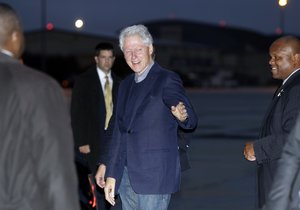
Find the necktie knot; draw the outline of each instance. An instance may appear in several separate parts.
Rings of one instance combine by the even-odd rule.
[[[110,85],[109,78],[106,74],[105,79],[105,88],[109,88],[108,87],[106,87]]]

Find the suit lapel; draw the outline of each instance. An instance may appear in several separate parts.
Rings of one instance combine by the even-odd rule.
[[[90,74],[90,79],[91,83],[93,86],[93,90],[98,91],[98,93],[100,88],[101,92],[102,93],[103,93],[101,85],[101,80],[100,82],[99,76],[96,69]]]
[[[272,119],[272,116],[274,112],[275,107],[279,100],[285,93],[285,91],[288,91],[294,80],[296,78],[300,76],[300,70],[295,73],[287,80],[285,84],[279,87],[274,94],[273,97],[272,101],[268,109],[267,108],[266,114],[263,121],[263,126],[260,135],[261,137],[266,135],[269,133],[270,123]]]
[[[96,110],[98,108],[100,112],[104,113],[106,112],[105,105],[104,96],[102,88],[100,79],[98,74],[96,68],[92,71],[91,70],[91,74],[89,74],[89,80],[91,87],[91,97],[93,97],[94,98],[90,100],[95,102],[94,103],[92,106],[94,106]]]
[[[112,90],[113,104],[115,103],[117,96],[118,88],[119,84],[119,80],[113,72],[112,73],[113,85]]]
[[[263,124],[261,125],[263,125],[261,130],[260,137],[263,137],[269,133],[270,123],[270,122],[272,118],[273,113],[277,103],[278,103],[279,99],[281,96],[280,94],[279,97],[277,92],[278,91],[276,91],[272,100],[272,101],[267,110],[265,116],[263,120]]]

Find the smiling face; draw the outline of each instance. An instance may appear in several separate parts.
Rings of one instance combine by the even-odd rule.
[[[297,67],[298,57],[299,55],[294,53],[293,46],[290,44],[288,44],[282,40],[277,40],[279,41],[276,41],[271,45],[269,53],[270,53],[270,58],[271,56],[269,63],[271,65],[271,69],[272,75],[274,79],[279,79],[283,80],[287,78]]]
[[[123,50],[125,59],[127,63],[134,72],[138,74],[141,74],[152,61],[153,46],[145,44],[142,39],[139,35],[133,35],[129,36],[124,39]]]

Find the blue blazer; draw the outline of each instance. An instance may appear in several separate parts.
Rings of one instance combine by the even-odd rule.
[[[125,165],[127,167],[131,185],[135,192],[141,194],[165,194],[175,192],[179,190],[180,180],[180,164],[178,150],[177,136],[178,125],[184,129],[195,129],[198,121],[197,117],[182,85],[182,81],[177,74],[161,67],[155,62],[144,81],[143,96],[136,98],[132,104],[128,99],[130,95],[132,85],[135,83],[134,78],[134,74],[132,74],[122,81],[119,88],[118,99],[112,143],[110,146],[110,158],[107,167],[107,177],[112,177],[116,179],[116,193],[120,183]],[[184,123],[178,121],[171,113],[171,106],[175,106],[181,101],[185,104],[189,117]],[[131,109],[131,115],[127,113]]]

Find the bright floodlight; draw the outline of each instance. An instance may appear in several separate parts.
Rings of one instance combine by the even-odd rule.
[[[289,0],[278,0],[278,2],[279,6],[283,7],[287,5],[287,1]]]
[[[79,19],[78,18],[75,22],[75,27],[78,28],[82,28],[84,23],[83,20]]]

